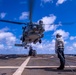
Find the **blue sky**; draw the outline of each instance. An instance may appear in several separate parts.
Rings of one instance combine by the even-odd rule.
[[[35,0],[35,3],[33,11],[33,20],[34,22],[38,22],[39,20],[43,20],[43,21],[45,25],[45,28],[44,37],[42,39],[42,44],[37,43],[36,45],[32,44],[33,48],[38,51],[36,52],[41,54],[44,53],[48,53],[50,54],[55,53],[54,44],[55,46],[55,37],[56,33],[60,33],[62,35],[65,42],[65,54],[76,54],[76,25],[76,0]],[[4,23],[0,22],[0,54],[10,54],[10,53],[14,54],[14,53],[18,54],[22,53],[20,54],[27,54],[29,50],[27,49],[25,49],[21,47],[15,47],[14,44],[16,43],[20,43],[20,39],[19,41],[22,31],[22,26],[16,25],[17,24]],[[23,22],[27,22],[29,21],[28,18],[28,11],[29,13],[28,6],[28,0],[0,0],[0,19],[10,20],[15,21]],[[64,25],[63,23],[70,23],[73,22],[75,23],[73,24],[66,24]],[[60,26],[60,24],[55,24],[57,23],[62,23]],[[45,24],[49,24],[50,25],[47,25]],[[53,25],[50,24],[52,24],[53,22]]]

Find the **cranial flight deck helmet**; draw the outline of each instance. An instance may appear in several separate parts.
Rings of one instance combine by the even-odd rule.
[[[43,21],[41,20],[40,19],[39,24],[43,24]]]
[[[56,35],[56,38],[61,37],[62,37],[62,34],[61,36],[58,32]]]

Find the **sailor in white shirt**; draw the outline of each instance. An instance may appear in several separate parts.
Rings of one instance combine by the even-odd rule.
[[[64,50],[64,42],[61,35],[59,34],[56,35],[55,48],[55,52],[57,53],[58,57],[60,60],[60,65],[57,69],[61,70],[64,69],[65,63]]]

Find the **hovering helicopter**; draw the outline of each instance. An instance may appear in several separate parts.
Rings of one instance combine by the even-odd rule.
[[[8,20],[0,20],[2,22],[4,22],[16,24],[22,25],[21,24],[26,26],[22,27],[23,33],[22,32],[22,37],[20,39],[22,42],[22,44],[15,44],[15,46],[24,46],[24,47],[29,45],[26,44],[31,43],[32,43],[36,44],[37,42],[41,43],[42,42],[41,39],[44,35],[43,32],[45,31],[43,27],[44,23],[43,25],[43,21],[40,20],[39,23],[36,23],[32,22],[32,15],[34,3],[34,0],[29,0],[29,22],[27,23],[16,22]]]
[[[40,19],[39,24],[32,23],[32,22],[28,24],[26,24],[28,25],[22,28],[23,30],[23,36],[21,38],[22,42],[26,42],[26,45],[28,43],[32,43],[32,41],[35,45],[39,40],[39,43],[41,43],[41,38],[42,38],[44,34],[42,33],[45,31],[43,27],[43,20],[42,22]]]

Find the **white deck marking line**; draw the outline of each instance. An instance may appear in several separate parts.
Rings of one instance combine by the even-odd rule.
[[[0,66],[0,68],[19,68],[19,66]]]
[[[14,73],[13,75],[21,75],[26,66],[30,59],[30,57],[28,57],[22,64]]]
[[[48,68],[57,67],[59,66],[26,66],[26,68]],[[0,68],[19,68],[19,66],[0,66]],[[76,66],[70,66],[70,67],[75,68],[76,68]],[[69,66],[64,66],[68,68]]]
[[[49,59],[52,58],[51,59],[55,57],[50,57],[46,58],[41,57],[39,58],[31,58],[34,59]]]
[[[26,68],[49,68],[58,67],[60,66],[26,66]],[[75,68],[76,68],[76,66],[71,66],[70,67]],[[64,68],[70,68],[68,67],[70,66],[64,66],[66,67]]]

